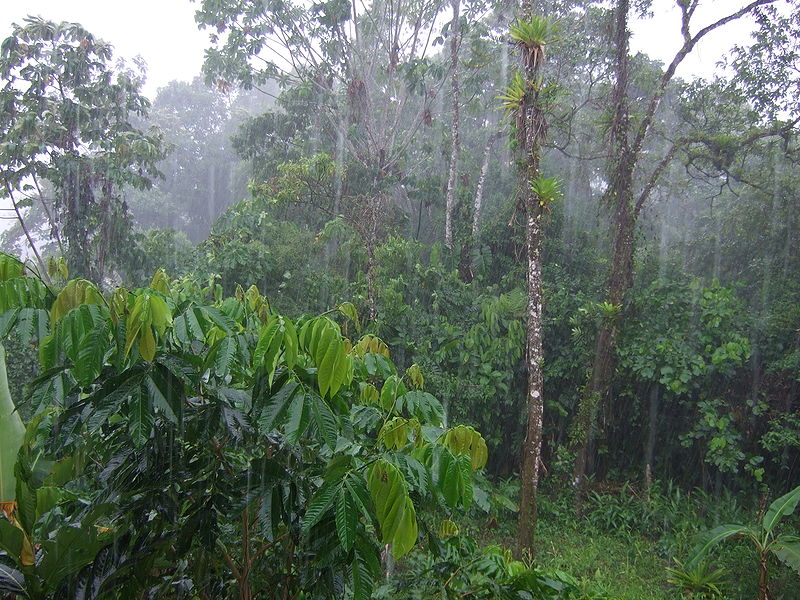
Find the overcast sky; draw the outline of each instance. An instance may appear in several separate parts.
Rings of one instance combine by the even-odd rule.
[[[190,80],[199,73],[208,37],[206,33],[198,30],[193,18],[197,5],[186,0],[137,0],[124,2],[117,0],[0,0],[0,35],[4,38],[11,32],[11,22],[21,23],[26,15],[34,15],[55,21],[77,21],[94,35],[114,45],[115,56],[129,59],[138,55],[144,58],[147,64],[148,81],[145,87],[145,94],[152,98],[157,90],[172,80]]]
[[[197,5],[187,0],[138,0],[131,2],[108,0],[0,0],[0,37],[4,38],[9,34],[12,21],[20,23],[28,13],[56,21],[77,21],[95,35],[114,45],[116,56],[129,59],[140,54],[148,64],[148,82],[145,87],[145,94],[152,98],[157,90],[172,80],[191,80],[200,70],[207,41],[207,34],[198,30],[193,18]],[[654,18],[634,24],[633,51],[644,51],[654,58],[669,61],[680,45],[679,16],[674,0],[654,0]],[[709,75],[722,54],[735,42],[746,40],[752,21],[727,24],[722,31],[714,32],[688,57],[678,75],[686,78],[695,75]],[[744,0],[706,0],[696,16],[694,31],[742,5]]]

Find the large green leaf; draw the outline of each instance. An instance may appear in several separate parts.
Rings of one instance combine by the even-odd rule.
[[[461,500],[465,506],[468,506],[466,487],[471,485],[471,472],[465,481],[464,472],[462,465],[462,457],[467,460],[469,457],[465,455],[456,455],[445,448],[439,453],[438,470],[438,486],[447,505],[454,508]],[[471,493],[468,498],[471,500]]]
[[[312,403],[311,408],[316,426],[324,441],[331,451],[335,451],[338,438],[338,427],[336,419],[333,413],[326,403],[318,396],[312,394],[311,399]]]
[[[298,442],[310,424],[310,416],[311,412],[310,407],[311,403],[305,393],[299,393],[294,395],[289,404],[287,412],[287,421],[285,427],[285,435],[288,442],[293,444]]]
[[[105,302],[95,285],[89,281],[82,279],[73,279],[68,282],[58,295],[51,308],[51,314],[52,322],[55,323],[73,309],[79,306],[87,304],[104,304]]]
[[[369,600],[372,594],[374,582],[380,575],[380,563],[373,545],[367,540],[359,536],[356,540],[353,559],[351,565],[353,592],[353,600]]]
[[[457,455],[469,454],[472,464],[472,468],[476,470],[485,466],[488,458],[488,451],[486,443],[481,434],[471,427],[467,426],[459,425],[448,430],[440,441]]]
[[[105,356],[110,347],[109,330],[104,321],[99,327],[95,327],[82,338],[77,349],[74,373],[76,379],[80,385],[87,387],[99,376],[105,363]]]
[[[800,574],[800,537],[794,536],[782,535],[775,539],[772,549],[775,554],[780,560]]]
[[[393,465],[381,458],[370,466],[368,477],[368,486],[370,494],[376,509],[376,514],[381,530],[383,543],[392,545],[392,551],[395,557],[399,558],[406,554],[416,543],[418,532],[415,509],[408,495],[406,483],[400,471]]]
[[[354,473],[350,473],[344,480],[343,485],[353,501],[357,510],[366,522],[371,522],[373,519],[373,506],[369,492],[361,475]]]
[[[144,380],[147,391],[152,399],[154,407],[162,413],[171,422],[176,425],[183,421],[183,387],[180,381],[163,365],[159,365],[148,373]]]
[[[66,576],[76,573],[85,565],[89,564],[106,542],[98,538],[96,527],[60,527],[56,532],[54,537],[42,542],[41,546],[43,558],[38,566],[37,571],[50,589],[54,589]]]
[[[344,485],[339,487],[335,500],[335,517],[337,534],[344,550],[349,552],[355,540],[356,530],[358,519],[358,510],[355,499],[351,495]]]
[[[303,518],[303,523],[302,525],[303,531],[307,533],[311,528],[321,520],[333,503],[339,490],[339,486],[329,485],[323,485],[315,494],[309,503]]]
[[[15,526],[3,516],[0,516],[0,548],[16,561],[20,561],[22,555],[24,551],[25,543],[25,535],[21,528]]]
[[[0,282],[0,313],[15,308],[38,308],[43,309],[47,308],[47,300],[49,292],[45,286],[37,279],[26,277],[21,277]]]
[[[258,342],[254,351],[253,360],[255,366],[263,366],[264,367],[268,377],[269,384],[272,385],[278,362],[281,347],[284,337],[284,330],[282,326],[280,317],[276,316],[272,316],[266,325],[260,330]]]
[[[226,376],[230,371],[235,358],[238,347],[237,339],[231,336],[227,336],[218,341],[211,353],[213,360],[213,368],[216,376],[222,378]]]
[[[24,439],[25,429],[19,414],[11,397],[8,382],[6,369],[5,350],[0,343],[0,502],[10,502],[15,500],[16,481],[14,471],[17,455]]]
[[[26,345],[31,344],[38,344],[50,334],[50,315],[48,311],[40,308],[23,308],[19,310],[16,327],[21,343]]]
[[[258,422],[261,433],[265,435],[282,424],[288,408],[296,392],[301,388],[297,381],[289,380],[279,390],[267,398],[263,404]]]
[[[688,570],[696,566],[709,551],[718,543],[730,537],[738,535],[756,535],[748,526],[732,524],[726,524],[715,528],[700,535],[690,558],[684,566]]]
[[[380,396],[380,402],[383,409],[388,412],[394,412],[397,398],[407,393],[407,390],[399,377],[395,375],[392,375],[385,380],[381,389]]]
[[[318,317],[305,323],[301,329],[299,337],[299,344],[306,348],[311,356],[317,368],[317,376],[320,395],[324,397],[329,394],[332,396],[336,394],[344,383],[349,381],[352,376],[352,365],[350,357],[346,353],[343,341],[336,324],[326,317]]]
[[[228,335],[233,335],[239,328],[238,324],[230,317],[215,307],[207,306],[200,307],[200,309],[207,318],[209,320],[222,330]]]
[[[422,423],[430,425],[441,426],[444,419],[444,410],[442,404],[432,395],[426,392],[415,390],[405,393],[397,398],[397,410],[401,412],[405,412],[408,416],[416,418]]]
[[[22,276],[24,272],[24,266],[20,260],[16,257],[0,251],[0,281],[5,281],[9,279],[17,278]]]
[[[149,438],[152,430],[154,421],[153,404],[152,399],[148,393],[143,392],[140,388],[132,397],[128,405],[128,430],[135,447],[143,447]]]
[[[777,523],[784,517],[792,514],[800,501],[800,485],[778,499],[771,503],[766,512],[763,521],[763,528],[766,533],[772,532]]]
[[[25,582],[23,574],[19,571],[4,564],[0,563],[0,595],[10,594],[14,595],[25,596]]]

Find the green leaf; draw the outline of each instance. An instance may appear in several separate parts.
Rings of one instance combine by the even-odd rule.
[[[391,413],[395,410],[395,404],[398,397],[407,394],[407,389],[398,376],[392,375],[386,379],[381,389],[380,398],[381,405],[384,410]]]
[[[373,545],[360,537],[355,545],[354,557],[351,565],[353,592],[353,600],[369,600],[371,597],[375,579],[380,575],[380,564]]]
[[[85,387],[91,384],[100,374],[105,363],[105,356],[111,344],[109,337],[109,330],[104,321],[102,326],[93,328],[87,335],[82,338],[78,348],[74,374],[78,383]]]
[[[95,532],[95,528],[90,526],[85,531],[83,527],[60,527],[53,538],[41,542],[43,558],[37,569],[38,573],[46,582],[50,589],[55,589],[62,579],[77,572],[84,566],[89,564],[106,542],[100,540]]]
[[[275,393],[270,396],[265,402],[262,409],[258,423],[260,432],[265,435],[281,425],[287,409],[300,386],[297,381],[288,381]]]
[[[52,486],[43,486],[36,489],[36,518],[37,520],[56,506],[63,496],[63,492],[60,488]]]
[[[212,322],[221,329],[228,335],[233,335],[239,327],[233,319],[216,308],[208,306],[202,306],[199,310]]]
[[[300,438],[306,430],[310,421],[310,412],[309,408],[310,402],[306,402],[306,395],[302,393],[294,395],[288,407],[288,417],[285,429],[286,440],[293,444],[298,442]]]
[[[336,419],[333,413],[326,403],[319,397],[315,395],[312,398],[312,410],[314,419],[318,429],[326,445],[333,451],[336,449],[336,445],[338,438],[338,428]]]
[[[51,308],[51,321],[55,323],[73,309],[84,304],[103,304],[105,303],[100,293],[92,282],[82,279],[73,279],[67,283],[65,287],[61,290]]]
[[[393,465],[380,458],[370,467],[368,475],[368,486],[375,508],[382,535],[382,542],[386,544],[391,543],[394,556],[399,559],[408,552],[416,542],[418,531],[415,510],[407,491],[406,483],[400,471]]]
[[[439,460],[439,487],[447,505],[451,507],[455,507],[463,495],[464,489],[464,483],[462,477],[462,472],[457,457],[447,450],[441,452]]]
[[[369,492],[363,479],[360,474],[351,473],[344,480],[344,485],[348,493],[354,502],[356,508],[362,517],[368,522],[372,521],[372,510],[373,504],[372,504]]]
[[[25,433],[25,428],[11,396],[8,384],[4,346],[0,345],[0,502],[10,502],[15,500],[16,479],[14,469],[18,453],[23,441]]]
[[[800,485],[778,499],[771,503],[766,512],[763,521],[763,528],[766,533],[770,533],[781,519],[792,514],[800,501]]]
[[[223,378],[229,373],[237,352],[238,344],[236,338],[230,336],[226,336],[219,341],[212,352],[213,358],[213,366],[214,372],[218,377]]]
[[[332,504],[336,495],[339,490],[338,486],[330,485],[323,485],[315,494],[309,503],[303,518],[302,530],[306,535],[310,529],[321,520]]]
[[[442,425],[444,418],[444,410],[442,404],[432,395],[426,392],[415,390],[406,393],[397,398],[397,410],[401,412],[405,412],[411,417],[417,418],[421,423],[438,426]]]
[[[165,367],[158,364],[158,368],[151,371],[144,381],[148,392],[152,398],[153,406],[161,412],[171,422],[177,426],[183,419],[183,411],[182,388],[181,382]]]
[[[800,539],[796,536],[779,536],[775,541],[772,549],[776,556],[784,563],[800,574]]]
[[[745,534],[753,534],[751,529],[743,525],[727,524],[713,529],[700,535],[699,540],[693,549],[691,557],[685,565],[685,569],[691,569],[718,543],[730,537]]]
[[[150,436],[154,421],[153,406],[151,397],[147,393],[143,393],[140,387],[138,394],[134,394],[128,404],[128,430],[133,442],[136,447],[140,448],[146,444]]]
[[[345,492],[345,486],[340,486],[336,495],[335,517],[337,533],[342,546],[345,551],[349,552],[353,545],[355,538],[358,515],[354,500],[349,493]]]
[[[281,327],[280,317],[276,316],[272,316],[269,321],[261,330],[259,335],[259,339],[254,352],[253,361],[255,366],[259,366],[263,365],[267,373],[269,384],[272,385],[278,362],[279,353],[284,336],[284,333]]]
[[[24,272],[24,266],[18,258],[4,252],[0,252],[0,281],[4,281],[15,278],[22,277]]]
[[[22,597],[26,596],[24,585],[24,577],[21,572],[4,564],[0,563],[0,594],[4,594],[17,595]],[[0,531],[0,536],[2,536],[2,531]]]
[[[141,333],[139,340],[139,352],[141,356],[145,361],[152,362],[155,355],[156,343],[152,329],[148,326],[142,326]]]
[[[354,323],[357,333],[360,333],[361,329],[361,325],[356,308],[351,302],[344,302],[337,307],[338,311],[349,319]]]
[[[291,320],[281,317],[281,321],[283,328],[283,333],[284,359],[286,366],[289,370],[293,369],[296,363],[299,349],[299,343],[296,329],[293,322]]]

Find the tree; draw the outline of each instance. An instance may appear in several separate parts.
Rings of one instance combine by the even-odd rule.
[[[314,144],[313,154],[322,146],[336,159],[338,171],[350,173],[349,194],[335,199],[334,214],[340,213],[339,201],[353,199],[373,204],[359,211],[366,217],[361,229],[367,232],[367,279],[374,281],[374,252],[380,228],[370,222],[373,216],[380,219],[385,212],[384,203],[403,195],[401,183],[423,161],[410,159],[421,129],[431,124],[433,102],[445,80],[442,69],[429,56],[442,4],[437,0],[406,0],[390,7],[379,1],[359,7],[347,2],[330,2],[308,6],[282,3],[278,8],[264,3],[256,9],[243,4],[204,1],[196,17],[200,26],[214,30],[204,69],[208,80],[224,86],[236,83],[248,89],[276,79],[286,90],[285,99],[302,104],[307,112],[306,139]],[[369,290],[369,318],[376,316],[375,291]]]
[[[0,520],[0,546],[14,566],[0,570],[0,586],[34,599],[92,597],[82,589],[128,599],[149,591],[168,598],[177,583],[204,598],[306,597],[329,598],[331,589],[348,589],[355,600],[367,600],[380,574],[379,545],[388,545],[397,558],[414,548],[420,528],[433,533],[442,514],[450,518],[473,501],[472,473],[486,465],[487,447],[481,435],[469,426],[445,427],[442,404],[423,390],[424,381],[418,366],[398,373],[383,342],[371,334],[347,340],[335,314],[357,332],[360,323],[351,303],[322,316],[288,319],[273,311],[254,286],[224,299],[215,286],[203,290],[193,281],[172,282],[159,270],[147,287],[131,292],[120,287],[106,297],[87,280],[70,280],[54,299],[39,280],[18,272],[0,283],[3,331],[28,327],[32,314],[41,320],[35,330],[44,374],[31,385],[32,418],[15,465],[17,502]]]
[[[3,81],[0,97],[3,108],[0,124],[3,140],[0,146],[0,174],[4,195],[10,199],[17,217],[44,276],[46,271],[35,240],[41,233],[27,230],[22,209],[38,201],[47,215],[49,231],[43,233],[55,239],[68,259],[72,274],[102,280],[115,253],[124,252],[130,225],[130,216],[120,192],[125,186],[148,187],[158,172],[155,165],[165,155],[159,132],[144,132],[131,125],[132,116],[144,117],[150,103],[139,93],[142,79],[137,73],[112,67],[112,47],[74,23],[55,23],[38,18],[27,18],[24,26],[14,25],[11,36],[4,40],[0,49],[0,77]],[[55,190],[53,199],[46,197],[44,181],[50,182]]]
[[[238,157],[231,139],[242,123],[272,106],[272,97],[256,92],[226,92],[206,86],[199,76],[190,82],[173,81],[158,91],[149,114],[149,122],[163,131],[164,141],[172,147],[169,156],[158,165],[164,176],[155,181],[153,187],[129,195],[129,204],[137,225],[144,228],[169,226],[183,232],[196,244],[207,236],[212,224],[226,208],[247,195],[246,178],[249,174],[242,163],[244,156]]]
[[[640,115],[632,115],[628,19],[631,8],[631,0],[618,0],[614,9],[613,40],[613,64],[614,82],[610,97],[608,186],[602,201],[611,211],[611,262],[606,301],[611,306],[619,308],[613,318],[605,320],[597,335],[593,365],[584,392],[576,422],[575,439],[576,458],[574,481],[580,491],[590,457],[597,411],[609,402],[614,371],[618,335],[627,293],[633,282],[634,235],[641,212],[662,175],[679,151],[692,140],[676,139],[651,168],[643,160],[647,141],[652,137],[659,108],[678,67],[706,35],[730,22],[752,13],[761,6],[772,4],[776,0],[756,0],[704,27],[695,33],[691,32],[692,20],[700,0],[682,0],[678,2],[681,13],[682,46],[662,74],[655,87],[643,103],[644,108]]]
[[[699,542],[693,550],[693,554],[686,567],[691,568],[699,563],[712,548],[720,542],[731,537],[744,537],[751,541],[757,550],[759,559],[759,583],[758,600],[770,600],[768,581],[769,567],[769,555],[774,554],[777,558],[800,574],[800,536],[776,532],[777,525],[783,518],[792,514],[800,501],[800,485],[774,501],[767,509],[760,524],[755,527],[735,524],[722,525],[701,535]]]
[[[544,402],[543,393],[542,295],[541,254],[543,222],[548,205],[559,196],[558,181],[544,178],[540,171],[541,154],[546,128],[545,113],[555,94],[555,87],[544,83],[540,74],[545,57],[545,46],[553,41],[556,29],[547,19],[533,15],[531,3],[525,3],[520,20],[511,27],[511,37],[520,52],[521,74],[516,74],[511,85],[501,97],[507,111],[513,119],[513,130],[519,154],[518,165],[520,183],[518,193],[519,202],[524,210],[527,259],[526,279],[528,300],[526,334],[527,397],[527,423],[525,440],[523,445],[519,521],[518,546],[520,550],[532,548],[537,512],[536,498],[538,486],[542,439]]]
[[[445,204],[445,246],[451,250],[453,246],[453,217],[457,185],[456,179],[460,147],[459,124],[459,114],[460,92],[458,67],[459,61],[459,53],[461,41],[460,36],[460,0],[451,0],[453,15],[450,30],[450,65],[451,87],[451,145]]]

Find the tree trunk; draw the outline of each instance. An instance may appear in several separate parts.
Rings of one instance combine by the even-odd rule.
[[[761,553],[760,559],[759,580],[759,588],[757,600],[770,600],[770,596],[768,586],[768,553],[765,551]]]
[[[544,47],[522,46],[522,63],[527,91],[520,107],[521,117],[517,119],[518,127],[517,135],[520,148],[524,153],[520,161],[520,185],[519,196],[524,204],[526,221],[527,273],[528,302],[526,331],[527,353],[527,420],[526,433],[522,453],[522,475],[520,496],[518,542],[518,552],[526,550],[532,553],[537,517],[537,497],[541,457],[543,414],[543,378],[542,309],[541,253],[543,212],[542,203],[546,200],[537,196],[530,185],[540,174],[540,153],[546,129],[545,117],[536,91],[540,68],[544,59]],[[522,6],[522,19],[531,20],[532,14],[530,2]]]
[[[457,165],[460,147],[459,128],[459,99],[458,62],[460,39],[460,0],[451,0],[453,12],[453,18],[451,30],[450,51],[452,120],[451,129],[451,148],[446,198],[445,231],[445,246],[450,250],[453,246],[453,216],[455,204],[455,196],[457,185]]]
[[[484,150],[483,160],[481,169],[476,187],[471,233],[473,240],[477,237],[482,209],[484,187],[490,163],[491,154],[491,150],[495,142],[503,133],[496,132],[489,135]]]
[[[589,449],[592,445],[598,409],[608,403],[615,364],[615,351],[622,306],[625,294],[632,284],[633,240],[635,221],[632,185],[635,156],[631,149],[629,141],[630,125],[628,99],[628,74],[629,64],[628,49],[630,33],[627,26],[629,0],[619,0],[616,9],[614,36],[616,80],[612,98],[614,111],[611,129],[612,163],[610,175],[610,184],[605,196],[606,203],[614,209],[612,220],[612,265],[609,279],[607,300],[614,308],[614,312],[604,318],[597,337],[591,376],[585,388],[579,407],[573,441],[576,452],[576,459],[573,483],[576,489],[576,510],[580,515],[582,493],[589,460]]]
[[[541,269],[542,214],[537,202],[528,201],[526,224],[528,306],[527,311],[527,368],[528,374],[526,435],[523,448],[521,494],[519,513],[519,547],[532,551],[537,517],[537,496],[541,455],[543,420],[543,395],[542,292]]]
[[[690,25],[697,4],[693,2],[677,2],[681,15],[681,30],[683,44],[665,70],[651,96],[646,101],[646,107],[637,118],[635,127],[631,125],[629,105],[629,44],[628,15],[631,0],[618,0],[616,4],[613,31],[614,70],[615,81],[611,96],[612,104],[612,119],[610,131],[610,163],[608,175],[609,184],[604,197],[605,204],[613,210],[611,222],[612,252],[611,272],[608,282],[607,300],[617,311],[605,320],[598,333],[596,349],[591,375],[583,393],[573,434],[573,445],[576,455],[574,482],[576,489],[576,508],[579,513],[582,489],[590,458],[588,454],[593,440],[597,411],[602,407],[606,414],[613,414],[610,400],[617,338],[625,296],[633,281],[633,240],[638,215],[666,167],[672,162],[678,147],[674,145],[645,179],[646,183],[640,192],[633,194],[634,172],[653,125],[657,110],[678,67],[701,39],[716,29],[753,12],[760,6],[770,3],[774,0],[756,0],[692,34]]]
[[[368,317],[371,322],[374,322],[377,316],[376,289],[375,280],[376,282],[375,267],[375,246],[374,241],[368,240],[366,246],[367,258],[366,271],[368,291]]]
[[[645,486],[648,497],[652,481],[652,474],[656,436],[659,410],[660,388],[660,384],[652,383],[650,393],[648,415],[648,432],[644,455],[645,456],[644,467],[644,472]]]

